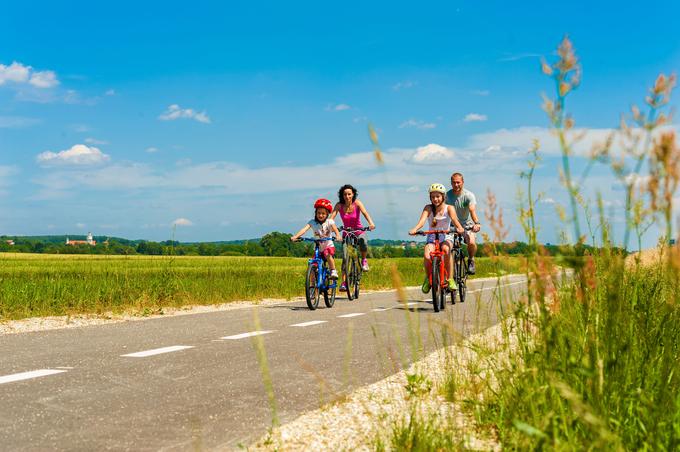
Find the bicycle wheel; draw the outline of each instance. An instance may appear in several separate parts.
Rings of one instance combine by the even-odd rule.
[[[462,253],[457,261],[456,272],[457,272],[456,277],[459,295],[459,299],[461,303],[465,302],[466,296],[466,289],[467,269],[465,265],[465,260]]]
[[[353,259],[352,271],[353,275],[353,283],[352,287],[354,294],[354,298],[358,300],[360,293],[360,286],[361,274],[362,270],[358,258]],[[349,286],[348,289],[349,291]]]
[[[317,264],[309,264],[306,275],[305,293],[306,299],[307,304],[310,310],[315,310],[318,306],[319,301],[320,293],[317,283],[319,270]]]
[[[342,273],[346,286],[347,297],[349,301],[353,300],[354,298],[351,288],[351,283],[350,279],[351,271],[351,255],[348,243],[343,243]]]
[[[334,304],[336,295],[336,292],[337,282],[335,282],[333,287],[327,287],[324,291],[323,293],[324,297],[324,301],[327,308],[332,308]]]
[[[440,312],[440,286],[439,263],[439,257],[432,257],[432,277],[431,286],[433,307],[435,312]]]

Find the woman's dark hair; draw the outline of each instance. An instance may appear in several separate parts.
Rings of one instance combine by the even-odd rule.
[[[357,198],[358,194],[358,193],[357,189],[350,184],[345,184],[339,189],[338,194],[339,201],[340,203],[344,203],[344,199],[343,194],[345,190],[350,189],[352,190],[353,194],[352,202],[355,202]]]

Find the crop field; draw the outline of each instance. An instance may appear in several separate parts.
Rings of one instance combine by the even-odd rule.
[[[125,256],[74,256],[0,253],[0,319],[17,319],[37,316],[78,314],[82,313],[131,312],[143,315],[160,311],[163,307],[223,303],[238,300],[260,300],[266,298],[290,298],[303,295],[304,279],[307,259],[282,257],[183,257]],[[371,271],[361,280],[364,289],[381,289],[394,287],[392,267],[396,266],[403,283],[407,285],[420,285],[423,275],[421,258],[371,259]],[[519,271],[522,258],[507,258],[497,264],[486,258],[477,258],[478,277]]]

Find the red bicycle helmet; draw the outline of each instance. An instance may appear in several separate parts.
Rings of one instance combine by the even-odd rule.
[[[314,206],[315,209],[321,207],[321,208],[325,208],[329,213],[330,214],[332,212],[333,208],[332,204],[329,200],[324,198],[320,198],[315,201]]]

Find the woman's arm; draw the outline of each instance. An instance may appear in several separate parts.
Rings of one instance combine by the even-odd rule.
[[[370,215],[361,201],[357,200],[356,203],[359,208],[361,212],[368,222],[368,223],[370,230],[374,230],[375,229],[375,225]]]
[[[308,224],[305,225],[305,226],[298,231],[295,235],[291,236],[291,241],[295,241],[301,236],[308,230],[312,227]]]
[[[334,240],[338,240],[339,236],[340,238],[340,233],[334,221],[331,225],[332,230],[335,235],[335,236]]]
[[[424,225],[428,217],[430,211],[430,207],[426,206],[423,210],[421,214],[420,218],[416,226],[409,231],[409,235],[415,235],[418,230]]]
[[[333,220],[339,212],[340,207],[340,203],[336,203],[330,215],[330,219]]]

